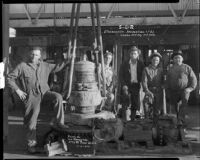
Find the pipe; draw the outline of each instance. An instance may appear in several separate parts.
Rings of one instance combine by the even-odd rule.
[[[94,38],[94,45],[93,50],[95,54],[95,61],[97,69],[97,73],[98,87],[100,91],[100,76],[99,73],[100,75],[99,70],[99,63],[98,52],[95,52],[95,50],[97,46],[97,41],[96,34],[95,23],[94,12],[94,8],[93,3],[90,3],[91,13],[92,27],[93,34]]]
[[[70,97],[72,88],[72,83],[74,68],[74,63],[76,55],[76,49],[77,35],[77,31],[79,18],[80,12],[80,7],[81,3],[78,3],[77,8],[76,16],[75,27],[74,39],[73,48],[72,56],[70,68],[70,74],[69,78],[70,76],[69,83],[69,88],[67,96],[67,99]]]
[[[72,6],[72,12],[71,10],[72,15],[71,13],[70,27],[69,44],[68,42],[68,57],[69,59],[71,53],[71,49],[72,43],[71,45],[72,40],[72,36],[74,21],[75,13],[75,9],[77,6],[77,5],[75,2]]]
[[[93,3],[90,3],[91,13],[92,27],[92,28],[94,35],[94,41],[95,45],[94,48],[98,47],[97,46],[97,40],[96,36],[95,23],[94,12],[94,8]]]
[[[104,63],[103,48],[102,38],[101,31],[100,17],[99,14],[99,7],[98,3],[95,3],[96,8],[97,22],[98,31],[97,34],[98,35],[97,40],[98,46],[100,50],[101,56],[101,63],[102,67],[101,65],[102,69],[101,67],[103,82],[103,95],[105,98],[106,94],[106,81],[105,76]]]
[[[70,25],[69,37],[68,48],[67,59],[68,59],[70,58],[72,45],[71,43],[72,41],[72,36],[74,21],[75,11],[76,3],[73,3],[72,6],[71,14]],[[66,68],[65,73],[63,87],[62,91],[65,92],[66,87],[68,82],[68,77],[69,71],[68,73],[68,68]],[[65,94],[64,92],[63,94]]]

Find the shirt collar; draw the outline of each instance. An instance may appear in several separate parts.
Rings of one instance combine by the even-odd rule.
[[[157,67],[159,66],[155,67],[151,64],[150,63],[150,68],[155,69],[159,68]]]
[[[129,63],[130,64],[134,65],[137,64],[137,60],[135,64],[132,63],[132,62],[130,58]]]
[[[32,67],[32,68],[36,70],[36,69],[40,66],[41,62],[40,60],[37,66],[37,68],[36,68],[34,64],[30,62],[28,62],[28,65]]]

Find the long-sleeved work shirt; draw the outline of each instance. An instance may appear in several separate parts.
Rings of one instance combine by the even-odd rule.
[[[28,94],[32,93],[33,94],[40,94],[41,92],[42,96],[46,91],[50,90],[48,83],[49,74],[52,72],[57,72],[61,70],[65,67],[66,63],[58,64],[52,64],[44,62],[41,61],[38,65],[37,67],[30,63],[23,62],[19,64],[16,68],[7,75],[7,82],[8,86],[12,88],[14,90],[20,89]],[[20,85],[17,85],[15,80],[18,79],[19,79]]]
[[[159,67],[153,67],[152,65],[148,65],[150,66],[144,68],[142,76],[142,85],[145,92],[152,88],[161,88],[161,87],[163,83],[163,69]]]
[[[189,89],[193,90],[195,89],[197,84],[197,80],[196,76],[193,71],[191,67],[189,65],[185,64],[180,64],[182,65],[174,65],[169,68],[167,75],[167,85],[168,89],[173,90],[182,90],[186,88],[191,88]]]

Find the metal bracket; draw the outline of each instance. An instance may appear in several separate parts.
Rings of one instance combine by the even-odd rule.
[[[24,6],[25,12],[28,18],[31,22],[32,24],[36,24],[40,16],[42,9],[42,8],[44,5],[45,4],[41,4],[39,9],[38,10],[36,18],[34,19],[31,18],[30,13],[27,8],[27,4],[24,4]]]
[[[171,4],[172,3],[168,3],[169,8],[171,11],[173,15],[177,22],[177,23],[182,22],[182,21],[185,16],[188,9],[190,5],[192,0],[188,0],[187,4],[186,5],[184,10],[183,11],[182,15],[181,16],[177,16],[177,15],[174,9]]]

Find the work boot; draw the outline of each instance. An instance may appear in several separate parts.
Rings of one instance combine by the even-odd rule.
[[[36,149],[37,142],[34,140],[29,140],[28,143],[27,150],[29,154],[35,154],[37,152]]]
[[[141,117],[140,113],[137,109],[136,114],[135,118],[137,119],[140,119]]]

